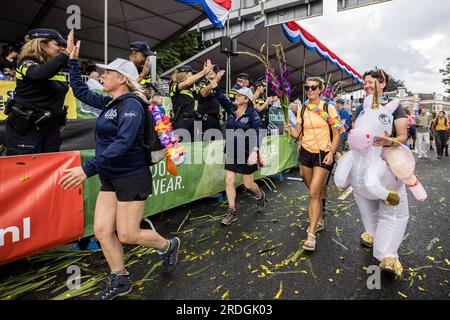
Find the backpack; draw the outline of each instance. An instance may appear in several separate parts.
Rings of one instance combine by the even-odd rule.
[[[448,127],[448,121],[446,117],[442,118],[444,119],[444,124],[447,129]],[[439,119],[440,118],[436,118],[434,122],[434,127],[436,127],[438,125]]]
[[[138,97],[132,99],[138,100],[143,108],[144,114],[144,137],[142,145],[144,147],[147,160],[149,167],[165,159],[166,155],[166,151],[165,147],[161,143],[157,133],[155,130],[155,121],[148,108],[147,104],[143,100]],[[118,108],[118,112],[122,106],[123,101]]]

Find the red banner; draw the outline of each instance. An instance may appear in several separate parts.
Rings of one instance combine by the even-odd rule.
[[[57,183],[64,174],[63,170],[81,165],[81,160],[79,152],[65,152],[61,153],[0,158],[0,265],[64,244],[77,239],[83,235],[84,214],[82,186],[74,190],[65,190]]]

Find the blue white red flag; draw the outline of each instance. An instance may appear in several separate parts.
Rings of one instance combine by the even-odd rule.
[[[205,12],[212,23],[218,28],[224,28],[225,22],[226,21],[231,8],[232,0],[176,0],[178,2],[190,5],[196,5],[201,4]]]

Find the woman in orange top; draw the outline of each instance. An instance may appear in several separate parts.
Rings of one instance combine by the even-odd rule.
[[[324,226],[322,208],[322,199],[324,199],[326,194],[326,183],[334,164],[334,157],[340,141],[340,134],[338,130],[329,124],[319,112],[323,111],[327,112],[332,119],[339,119],[338,113],[333,105],[326,106],[325,102],[321,100],[321,95],[324,88],[324,82],[321,78],[313,77],[307,79],[305,87],[308,99],[304,108],[304,113],[302,117],[300,107],[297,113],[297,125],[295,129],[290,129],[289,125],[285,125],[285,131],[290,130],[291,135],[301,143],[299,160],[301,164],[301,173],[310,193],[309,220],[308,236],[303,246],[304,250],[314,251],[316,244],[316,232],[323,230]],[[319,109],[315,108],[319,105]]]

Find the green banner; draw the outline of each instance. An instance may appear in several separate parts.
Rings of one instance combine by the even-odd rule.
[[[147,199],[144,216],[150,216],[169,209],[209,196],[214,195],[225,190],[224,173],[225,156],[223,151],[225,143],[223,140],[209,142],[205,141],[183,144],[187,155],[186,163],[178,168],[178,176],[174,177],[167,172],[165,160],[151,167],[153,179],[153,194]],[[255,175],[255,179],[276,174],[280,172],[298,165],[295,141],[285,136],[269,136],[264,139],[261,148],[261,155],[264,165]],[[85,221],[84,236],[93,235],[93,222],[96,199],[100,188],[100,182],[97,175],[84,182],[84,199]],[[95,155],[93,150],[81,151],[82,162],[89,160]],[[236,185],[243,184],[242,176],[238,175]]]

